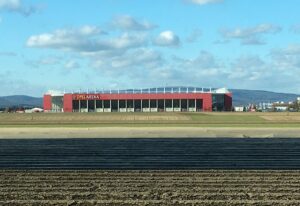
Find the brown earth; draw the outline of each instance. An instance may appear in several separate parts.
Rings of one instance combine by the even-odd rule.
[[[266,205],[275,206],[300,205],[300,171],[296,170],[291,171],[267,170],[258,171],[252,170],[233,171],[212,170],[178,171],[95,171],[90,170],[72,171],[64,170],[56,171],[24,171],[0,170],[0,206],[25,206],[34,205],[43,206],[45,205],[68,206],[123,205],[196,205],[227,206],[244,205]]]

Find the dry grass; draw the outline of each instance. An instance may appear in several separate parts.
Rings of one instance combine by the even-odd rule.
[[[102,122],[112,122],[110,123],[119,122],[126,122],[131,121],[129,122],[142,121],[186,121],[192,119],[188,116],[175,113],[157,113],[153,114],[149,113],[106,113],[56,113],[58,114],[52,113],[40,113],[36,114],[0,114],[0,123],[28,122],[37,123],[58,122],[62,123],[83,122],[81,123],[89,122],[93,122],[97,123]]]
[[[0,126],[11,125],[55,125],[59,126],[68,125],[83,125],[102,124],[110,125],[131,124],[137,124],[160,125],[177,124],[178,126],[183,125],[211,125],[234,126],[241,125],[245,126],[258,125],[269,125],[271,126],[277,124],[286,126],[290,125],[294,126],[300,124],[300,113],[237,113],[222,112],[218,113],[50,113],[28,114],[0,114]]]
[[[262,118],[269,121],[278,122],[278,121],[283,122],[300,122],[300,114],[298,113],[268,113],[264,114],[263,112],[263,115],[261,115]]]

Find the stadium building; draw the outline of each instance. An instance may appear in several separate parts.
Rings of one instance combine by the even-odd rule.
[[[217,89],[211,89],[187,87],[169,87],[165,88],[154,88],[135,90],[117,90],[86,92],[60,93],[61,92],[49,92],[44,95],[44,111],[47,112],[199,112],[222,111],[231,111],[232,105],[232,93],[225,88]]]

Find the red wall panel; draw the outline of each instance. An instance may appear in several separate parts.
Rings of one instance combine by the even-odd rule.
[[[73,101],[72,103],[73,99],[73,95],[71,94],[65,94],[63,100],[64,113],[65,112],[73,112]]]
[[[52,99],[51,95],[44,95],[43,101],[43,105],[44,111],[50,111],[52,108]]]
[[[210,94],[205,94],[205,97],[203,99],[203,111],[210,112],[212,111],[212,94],[208,93]]]
[[[232,93],[228,93],[226,94],[225,95],[225,110],[227,111],[231,111],[232,107]]]

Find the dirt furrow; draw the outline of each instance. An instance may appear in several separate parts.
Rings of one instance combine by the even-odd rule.
[[[244,170],[238,171],[225,171],[219,170],[203,171],[105,171],[101,170],[97,171],[63,171],[25,171],[8,170],[4,171],[0,171],[0,206],[30,206],[34,205],[39,206],[53,205],[76,206],[115,205],[214,205],[222,206],[223,205],[270,205],[275,206],[300,205],[300,171],[281,171],[277,170],[255,171],[248,171]]]
[[[65,206],[67,205],[72,206],[89,206],[102,205],[100,206],[121,205],[121,206],[130,205],[140,206],[147,205],[175,205],[173,206],[182,205],[196,205],[219,206],[230,206],[251,205],[279,206],[283,205],[288,206],[295,206],[300,204],[300,201],[279,200],[275,201],[271,200],[271,201],[267,200],[259,201],[251,201],[229,200],[222,201],[214,200],[187,200],[189,201],[182,200],[178,201],[160,200],[154,200],[148,201],[138,200],[134,201],[130,200],[119,200],[97,201],[93,200],[85,201],[58,201],[60,200],[52,201],[45,200],[43,201],[34,201],[28,202],[24,201],[20,201],[12,201],[6,202],[0,201],[0,204],[4,206],[27,206],[31,205],[36,206],[34,205],[45,206],[43,205],[52,206]]]
[[[174,201],[177,200],[216,200],[216,201],[232,199],[237,200],[277,200],[292,200],[296,201],[300,200],[300,193],[258,193],[241,193],[239,192],[235,193],[231,192],[217,193],[189,193],[169,192],[173,190],[170,187],[168,191],[159,193],[160,192],[131,193],[133,192],[121,193],[97,193],[93,192],[73,193],[64,192],[46,193],[31,193],[25,192],[21,194],[17,193],[4,193],[0,194],[0,199],[8,201],[13,200],[67,200],[91,200],[89,199],[98,200],[125,200],[157,200],[169,199]]]

